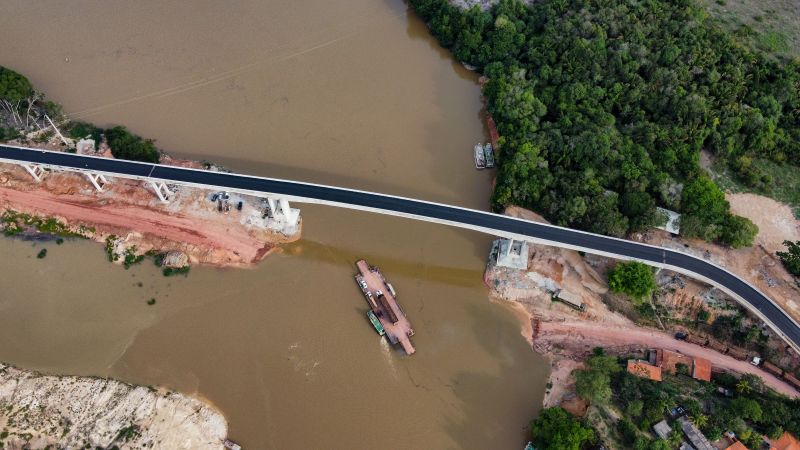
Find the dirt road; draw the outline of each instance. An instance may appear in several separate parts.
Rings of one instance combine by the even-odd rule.
[[[783,394],[792,397],[800,396],[800,393],[788,384],[774,376],[750,364],[719,353],[713,350],[683,341],[676,340],[673,336],[656,331],[634,327],[617,327],[606,324],[595,324],[577,321],[567,321],[563,322],[541,322],[539,332],[535,339],[537,345],[543,345],[551,344],[570,349],[578,347],[591,348],[598,346],[608,347],[619,346],[638,346],[652,348],[662,348],[680,352],[690,356],[706,358],[711,362],[712,366],[740,373],[748,373],[756,375],[763,379],[766,385]]]

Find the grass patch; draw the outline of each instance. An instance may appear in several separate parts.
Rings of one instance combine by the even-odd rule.
[[[763,50],[773,53],[784,53],[789,51],[788,41],[786,35],[777,31],[771,30],[758,34],[757,40],[759,47]]]
[[[0,225],[2,225],[5,236],[15,236],[27,230],[34,230],[40,233],[47,234],[60,238],[70,237],[74,237],[87,238],[83,234],[74,232],[65,224],[60,222],[54,218],[47,218],[35,216],[11,210],[5,210],[0,217]]]
[[[794,167],[765,159],[754,159],[752,164],[757,169],[771,175],[774,181],[768,187],[757,189],[753,189],[744,185],[724,162],[719,160],[715,161],[712,167],[714,179],[723,190],[728,190],[734,193],[745,192],[750,192],[769,197],[790,206],[796,218],[800,219],[800,172]]]
[[[711,16],[717,19],[724,28],[737,33],[744,43],[755,49],[763,50],[779,58],[787,57],[800,56],[800,11],[794,0],[704,0]]]

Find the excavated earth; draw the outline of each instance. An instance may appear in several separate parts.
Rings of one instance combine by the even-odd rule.
[[[793,387],[757,367],[707,348],[675,339],[669,330],[639,326],[620,312],[630,301],[609,291],[604,273],[617,262],[612,259],[590,255],[583,256],[575,251],[553,247],[529,244],[528,270],[521,270],[497,266],[494,261],[489,261],[484,277],[493,300],[509,302],[522,320],[522,333],[537,352],[547,355],[551,362],[550,385],[544,399],[545,406],[561,405],[573,411],[586,410],[574,394],[574,379],[571,374],[591,352],[594,347],[603,346],[611,353],[626,354],[641,352],[648,348],[666,348],[709,359],[716,370],[757,374],[774,390],[792,396],[799,395]],[[797,225],[787,208],[788,216],[763,215],[753,214],[751,218],[764,232],[760,233],[754,246],[746,249],[732,250],[702,242],[682,240],[660,231],[630,237],[636,240],[692,253],[726,267],[756,285],[800,320],[796,304],[800,296],[794,281],[774,256],[777,241],[792,238],[788,224]],[[689,315],[700,307],[709,308],[713,302],[733,302],[717,290],[702,283],[663,270],[658,273],[660,292],[655,300],[676,315]],[[558,289],[565,290],[579,297],[586,305],[586,311],[578,311],[552,299],[552,292]],[[547,222],[536,213],[517,207],[508,207],[504,214],[540,222]],[[780,347],[788,363],[796,364],[799,355]],[[731,201],[735,212],[746,215],[748,210],[735,201]],[[776,225],[770,227],[762,221],[784,224],[782,231],[775,233]]]
[[[110,236],[116,237],[114,249],[121,256],[127,249],[135,254],[177,252],[186,254],[188,263],[230,267],[249,266],[260,261],[278,245],[299,239],[302,223],[288,224],[281,220],[264,217],[264,201],[255,197],[231,195],[229,200],[230,210],[220,212],[218,202],[211,201],[214,191],[178,186],[169,186],[172,195],[168,203],[161,203],[151,188],[138,181],[115,178],[103,186],[103,191],[99,193],[83,175],[71,172],[47,172],[41,182],[36,182],[21,166],[0,164],[0,210],[11,210],[37,216],[56,218],[77,233],[104,244]],[[164,157],[161,163],[202,169],[199,163]],[[241,212],[235,207],[240,200],[243,204]],[[112,157],[106,149],[99,156]]]

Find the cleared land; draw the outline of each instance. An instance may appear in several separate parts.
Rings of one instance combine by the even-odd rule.
[[[800,7],[796,0],[704,0],[712,15],[720,19],[725,26],[743,38],[755,48],[781,56],[794,57],[800,55]]]

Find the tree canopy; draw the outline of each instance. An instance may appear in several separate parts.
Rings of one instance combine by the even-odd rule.
[[[638,300],[648,296],[656,287],[655,277],[651,267],[639,262],[633,261],[617,263],[608,273],[608,280],[609,286],[614,292],[626,294]]]
[[[602,353],[598,353],[586,360],[587,368],[588,369],[577,371],[575,375],[576,383],[576,393],[582,398],[595,404],[603,404],[608,402],[611,397],[611,376],[621,370],[616,358],[602,355]]]
[[[119,126],[104,131],[112,154],[116,158],[154,163],[158,163],[160,158],[160,153],[152,140],[148,140],[131,133],[125,127]]]
[[[542,410],[537,419],[531,422],[531,428],[533,441],[537,447],[543,450],[580,450],[584,443],[589,442],[594,440],[594,432],[589,428],[584,426],[578,421],[573,418],[563,409],[559,407],[553,407]]]
[[[787,248],[787,252],[776,252],[777,255],[781,260],[787,271],[796,276],[800,276],[800,241],[792,242],[787,240],[783,242]]]
[[[0,99],[6,100],[13,103],[21,101],[31,96],[34,92],[32,85],[26,77],[10,69],[0,66]]]
[[[683,212],[682,233],[734,246],[750,245],[756,229],[752,222],[732,216],[721,192],[698,165],[702,148],[731,165],[739,176],[751,184],[771,183],[769,175],[758,173],[751,160],[756,157],[797,165],[800,161],[800,61],[779,62],[740,44],[692,0],[618,2],[610,0],[543,0],[526,6],[517,0],[502,0],[486,12],[477,7],[463,11],[443,0],[410,0],[411,4],[428,23],[434,35],[462,61],[477,67],[489,80],[483,89],[501,138],[498,162],[499,169],[493,202],[496,209],[512,203],[537,210],[554,223],[617,236],[659,223],[656,205]]]

